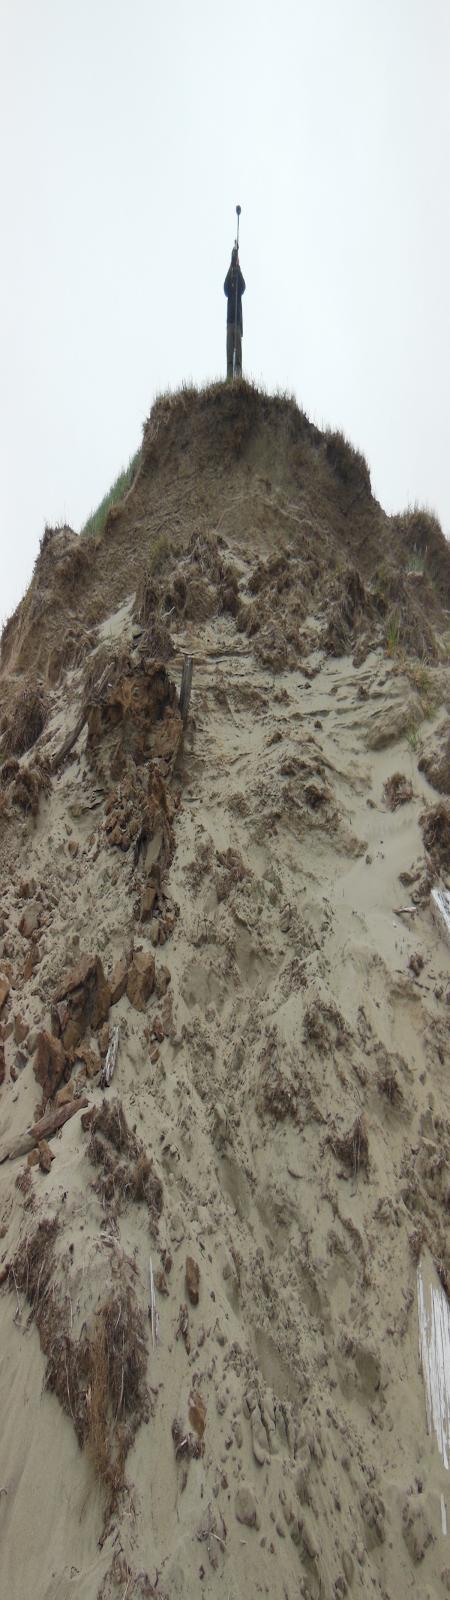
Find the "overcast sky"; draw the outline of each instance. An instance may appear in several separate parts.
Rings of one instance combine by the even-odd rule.
[[[0,522],[2,546],[0,620],[4,620],[25,591],[44,526],[65,520],[78,530],[137,446],[154,394],[192,378],[197,384],[225,372],[225,303],[222,287],[235,231],[235,205],[241,203],[241,265],[248,285],[244,301],[243,369],[270,388],[289,388],[316,423],[341,427],[368,458],[374,491],[389,512],[416,500],[433,507],[450,535],[449,390],[450,358],[450,0],[244,0],[226,5],[204,0],[0,0],[0,151],[2,204],[0,398]]]

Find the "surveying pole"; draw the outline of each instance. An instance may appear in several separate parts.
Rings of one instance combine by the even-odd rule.
[[[235,307],[234,336],[233,367],[233,377],[235,372],[236,360],[237,323],[238,293],[238,282],[239,266],[238,262],[239,244],[239,224],[241,212],[241,205],[236,205],[237,222],[236,249],[237,253],[236,262]]]

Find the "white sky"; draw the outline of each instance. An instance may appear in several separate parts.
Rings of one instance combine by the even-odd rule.
[[[416,500],[431,505],[450,534],[448,390],[450,367],[450,93],[450,0],[241,0],[226,6],[214,0],[0,0],[0,160],[3,234],[0,256],[0,513],[1,547],[0,622],[7,616],[28,583],[44,524],[66,520],[78,530],[140,442],[142,424],[156,391],[221,375],[225,366],[225,301],[222,287],[235,231],[235,204],[241,203],[241,264],[248,285],[244,303],[244,370],[270,388],[289,388],[317,423],[341,427],[368,458],[374,491],[390,512]]]

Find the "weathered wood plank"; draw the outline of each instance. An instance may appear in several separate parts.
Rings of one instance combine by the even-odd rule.
[[[450,894],[444,889],[439,887],[435,887],[431,890],[430,901],[430,908],[433,919],[439,931],[446,942],[450,945]]]
[[[110,1086],[116,1065],[118,1053],[120,1033],[119,1025],[116,1025],[113,1030],[107,1053],[100,1077],[100,1087],[103,1089]]]
[[[423,1251],[417,1270],[417,1280],[420,1360],[424,1381],[428,1432],[435,1435],[444,1466],[448,1471],[450,1463],[450,1305],[429,1252]]]

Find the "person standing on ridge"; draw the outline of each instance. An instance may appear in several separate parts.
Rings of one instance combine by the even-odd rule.
[[[224,292],[227,298],[227,339],[226,343],[227,361],[227,381],[242,375],[242,341],[243,329],[242,306],[242,296],[245,291],[246,285],[240,268],[238,250],[236,246],[232,249],[231,262],[224,283]]]

